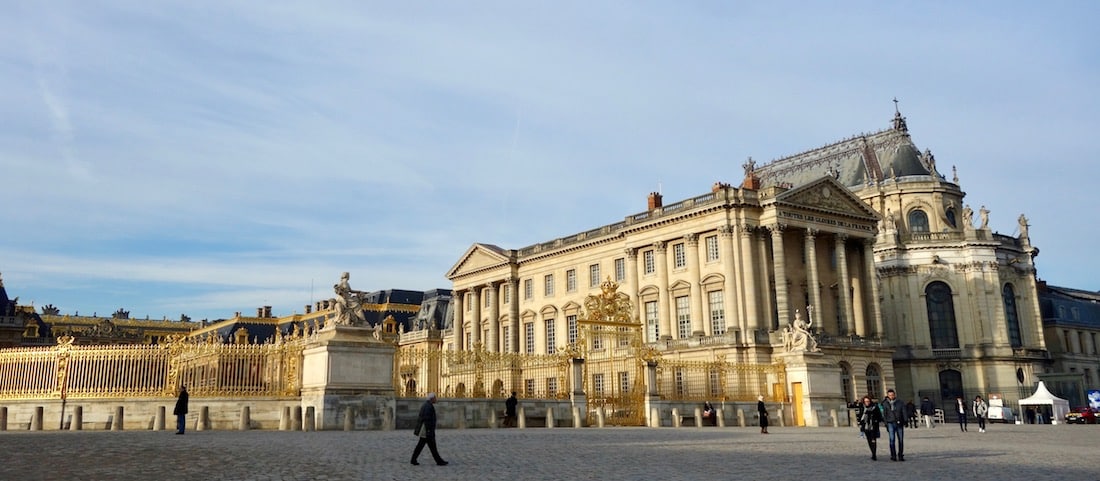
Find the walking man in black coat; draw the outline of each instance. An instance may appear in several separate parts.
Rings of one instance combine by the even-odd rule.
[[[505,402],[506,407],[505,416],[505,427],[516,427],[517,423],[517,407],[518,401],[516,397],[516,392],[512,392],[510,397]]]
[[[433,392],[428,394],[428,398],[420,409],[416,426],[414,433],[418,435],[419,440],[414,450],[410,463],[413,465],[419,465],[417,459],[426,444],[429,448],[436,464],[443,466],[449,463],[442,459],[438,453],[436,443],[436,427],[437,421],[434,405],[437,400],[437,395]]]
[[[176,434],[181,435],[185,434],[186,415],[188,412],[188,408],[189,396],[185,386],[181,386],[180,393],[174,408],[173,413],[177,418],[177,429]]]

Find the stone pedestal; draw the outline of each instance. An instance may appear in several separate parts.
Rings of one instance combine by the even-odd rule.
[[[393,363],[395,346],[375,337],[373,328],[330,325],[313,336],[303,351],[301,403],[304,409],[313,408],[315,425],[318,430],[365,429],[393,429],[394,423],[392,419],[395,408],[395,392],[393,386]]]
[[[834,421],[829,418],[832,411],[846,407],[841,388],[840,369],[833,358],[820,352],[796,352],[776,354],[776,359],[782,361],[786,367],[786,391],[790,397],[793,426],[831,426]],[[800,387],[800,394],[794,391]]]

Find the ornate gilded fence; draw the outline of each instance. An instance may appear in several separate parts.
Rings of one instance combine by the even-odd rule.
[[[224,396],[229,397],[297,395],[300,389],[301,354],[304,340],[300,337],[277,338],[275,342],[266,344],[220,344],[197,342],[178,337],[157,345],[73,345],[73,337],[63,336],[54,347],[17,348],[0,351],[0,399],[61,399],[174,396],[180,384],[186,385],[192,396]]]
[[[708,401],[714,402],[729,401],[755,401],[758,395],[771,396],[772,386],[776,384],[785,385],[785,366],[781,364],[752,364],[727,362],[722,357],[711,361],[659,360],[657,366],[657,391],[662,399],[699,402]]]
[[[399,349],[395,354],[394,387],[399,396],[421,397],[430,392],[436,392],[445,397],[466,398],[507,398],[512,391],[525,398],[566,399],[571,391],[570,370],[571,355],[565,353],[549,355],[526,354],[505,352],[490,352],[480,349],[469,351],[454,351]]]

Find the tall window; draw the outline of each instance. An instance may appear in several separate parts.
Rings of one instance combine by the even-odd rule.
[[[869,364],[866,370],[866,379],[867,395],[871,397],[872,400],[878,400],[883,398],[881,372],[879,366],[876,364]]]
[[[577,315],[573,314],[574,315],[566,315],[567,323],[567,342],[571,345],[575,345],[577,340],[578,329],[577,324]]]
[[[674,383],[675,392],[678,396],[682,396],[686,393],[686,389],[683,369],[678,367],[674,371]]]
[[[653,274],[655,271],[655,252],[652,250],[648,250],[643,253],[644,271],[645,274]]]
[[[510,290],[511,284],[506,282],[503,287],[503,304],[507,304],[511,302],[510,297],[511,299],[511,288]]]
[[[467,313],[472,311],[472,304],[473,304],[472,300],[473,298],[472,293],[466,293],[465,295],[465,299],[464,301],[466,308]]]
[[[678,243],[673,246],[674,264],[674,268],[683,268],[687,265],[686,251],[686,247],[684,243]]]
[[[510,326],[504,325],[502,334],[503,336],[503,341],[502,343],[504,348],[504,352],[512,352],[512,346],[510,334]]]
[[[630,393],[630,386],[629,373],[626,371],[619,371],[618,373],[620,394]]]
[[[526,353],[533,354],[535,350],[535,341],[534,337],[535,331],[533,322],[529,322],[524,324],[525,332],[525,345]]]
[[[856,397],[853,391],[853,383],[851,371],[851,366],[845,362],[840,362],[841,376],[841,383],[842,393],[846,402],[850,404]]]
[[[724,317],[723,292],[721,290],[708,292],[708,302],[712,335],[718,336],[726,333],[726,325]]]
[[[937,281],[928,285],[926,289],[926,302],[932,346],[933,349],[949,349],[958,348],[959,344],[952,293],[950,287],[944,282]]]
[[[952,207],[946,210],[945,214],[948,224],[953,228],[957,228],[956,212]]]
[[[547,397],[553,398],[557,396],[558,387],[557,378],[555,377],[546,378],[547,392]]]
[[[916,209],[909,213],[909,226],[910,232],[916,233],[917,232],[930,232],[928,217],[924,210]]]
[[[605,390],[604,373],[595,373],[593,376],[593,386],[596,396],[603,396]]]
[[[484,301],[484,307],[486,308],[490,307],[491,298],[490,295],[490,290],[488,290],[493,288],[491,287],[485,290],[482,297],[483,297]]]
[[[533,298],[533,279],[524,279],[524,298],[528,300]]]
[[[720,256],[718,237],[717,235],[713,235],[705,238],[706,252],[707,254],[706,261],[711,262],[719,260]]]
[[[625,258],[618,258],[614,260],[614,264],[615,278],[616,282],[621,282],[626,279],[625,268]]]
[[[690,337],[691,331],[690,302],[690,298],[687,296],[681,296],[675,298],[678,332],[678,336],[682,339]]]
[[[536,397],[535,379],[524,379],[525,394],[526,392],[525,397],[530,397],[528,398]]]
[[[553,274],[548,274],[544,276],[544,296],[550,297],[554,294],[554,283]]]
[[[566,271],[566,284],[567,292],[576,292],[576,273],[575,269],[570,269]]]
[[[1006,315],[1007,332],[1010,344],[1013,348],[1018,348],[1022,346],[1022,339],[1013,285],[1006,282],[1002,290],[1003,303]]]
[[[659,338],[659,330],[658,305],[657,301],[647,301],[644,305],[645,309],[646,329],[648,340],[650,342],[656,342]]]
[[[719,369],[709,368],[707,372],[708,378],[708,393],[711,398],[719,397],[721,393],[720,373]]]
[[[555,319],[546,319],[545,322],[546,344],[546,354],[552,354],[556,352]]]
[[[598,287],[600,284],[600,264],[592,264],[589,269],[590,287]]]

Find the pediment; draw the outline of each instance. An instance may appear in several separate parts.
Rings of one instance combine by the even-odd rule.
[[[491,245],[478,243],[473,245],[461,256],[459,261],[449,270],[446,276],[450,281],[467,274],[493,268],[507,265],[510,260],[503,250],[498,247]]]
[[[818,180],[779,194],[776,198],[776,203],[789,207],[794,207],[864,218],[877,219],[879,215],[842,185],[830,176],[825,176]]]

